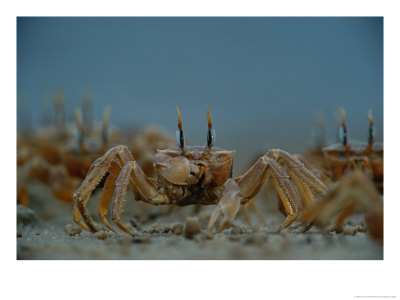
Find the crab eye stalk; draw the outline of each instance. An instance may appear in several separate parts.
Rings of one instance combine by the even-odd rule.
[[[372,145],[374,141],[375,128],[374,127],[372,114],[372,110],[369,110],[368,114],[369,122],[368,142],[366,149],[367,152],[372,150]]]
[[[110,114],[111,110],[110,107],[106,107],[105,109],[104,107],[103,115],[101,131],[102,131],[102,141],[104,146],[107,146],[109,137],[109,131],[108,133],[109,126],[109,122]]]
[[[75,109],[76,127],[77,127],[78,135],[77,134],[78,143],[80,146],[81,147],[83,146],[84,138],[84,128],[82,114],[80,109]]]
[[[346,119],[346,114],[344,109],[342,108],[344,107],[340,107],[342,121],[341,122],[341,126],[339,130],[339,136],[340,140],[345,147],[347,144],[347,136]]]
[[[210,147],[214,146],[215,136],[215,130],[211,128],[212,129],[208,129],[207,138],[207,144],[208,148],[212,148]]]
[[[184,137],[182,127],[182,120],[180,112],[178,107],[176,107],[178,118],[178,129],[176,132],[176,141],[179,148],[181,148],[181,149],[184,154],[185,150],[184,148],[185,146],[184,141]]]
[[[179,148],[184,148],[184,140],[183,131],[178,129],[176,132],[176,141]]]
[[[215,132],[213,128],[212,129],[212,124],[210,112],[210,108],[208,105],[207,112],[208,125],[207,138],[207,143],[205,148],[203,152],[205,153],[209,153],[212,147],[213,145],[214,147],[215,137]]]

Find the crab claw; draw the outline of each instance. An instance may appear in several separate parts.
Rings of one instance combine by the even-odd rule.
[[[224,190],[220,199],[210,219],[208,226],[208,230],[209,232],[217,220],[220,214],[222,213],[223,217],[218,227],[217,232],[221,232],[221,231],[229,226],[231,222],[234,218],[238,211],[242,197],[239,195],[240,189],[239,185],[232,179],[230,179],[226,182]]]

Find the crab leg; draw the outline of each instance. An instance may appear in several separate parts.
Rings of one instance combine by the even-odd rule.
[[[243,207],[243,213],[246,219],[246,220],[251,227],[253,227],[253,225],[251,221],[249,216],[248,207],[251,206],[258,219],[263,223],[265,224],[266,223],[265,219],[259,211],[255,203],[255,198],[253,198],[247,202]]]
[[[127,188],[131,180],[132,180],[143,201],[154,204],[164,204],[168,203],[168,197],[157,190],[155,183],[155,181],[147,177],[135,161],[129,161],[122,169],[115,184],[115,189],[113,194],[111,207],[112,221],[122,230],[134,236],[137,235],[121,222],[120,217],[127,192]]]
[[[122,205],[125,200],[127,192],[127,186],[129,185],[130,177],[130,173],[132,169],[132,164],[128,162],[122,169],[115,184],[115,187],[112,199],[111,211],[112,217],[113,222],[123,231],[135,236],[136,234],[120,221],[120,217],[122,210]]]
[[[296,187],[292,182],[288,174],[284,168],[277,162],[273,159],[268,158],[269,165],[270,163],[273,182],[273,184],[279,195],[286,211],[288,215],[283,225],[283,229],[289,226],[297,219],[299,213],[303,208],[303,207],[300,195]],[[281,230],[279,228],[278,232]]]
[[[115,188],[115,182],[121,170],[121,168],[117,162],[113,161],[109,169],[110,174],[109,175],[105,183],[104,190],[100,203],[98,210],[98,214],[101,220],[106,226],[108,228],[112,231],[116,233],[116,232],[112,227],[108,221],[106,217],[106,216],[108,209],[109,204]]]
[[[328,171],[320,169],[319,168],[312,165],[301,155],[299,154],[294,154],[293,157],[302,163],[306,169],[307,169],[314,174],[327,186],[332,185],[331,176]]]
[[[314,198],[312,193],[309,187],[303,183],[299,177],[292,169],[287,169],[288,173],[290,177],[295,185],[301,196],[303,206],[308,206],[314,202]]]
[[[228,226],[235,216],[239,207],[240,203],[245,204],[255,197],[259,191],[269,175],[266,171],[267,169],[267,165],[263,158],[258,159],[256,163],[243,175],[234,179],[229,179],[225,184],[224,190],[215,210],[214,211],[208,225],[208,230],[210,230],[218,218],[219,214],[223,213],[224,218],[217,230],[219,232]]]
[[[285,169],[283,169],[275,160],[270,160],[269,163],[271,165],[272,175],[273,184],[279,195],[283,203],[285,209],[288,214],[292,215],[302,209],[302,204],[300,196],[295,186],[290,179],[290,178]]]
[[[307,185],[318,194],[324,195],[327,187],[313,172],[306,168],[302,162],[296,159],[289,154],[285,151],[277,149],[272,150],[268,151],[267,156],[274,159],[282,164],[286,165],[288,169],[292,171],[294,176],[296,175],[303,185]]]
[[[97,232],[98,230],[94,224],[87,210],[86,205],[92,192],[96,187],[101,180],[106,174],[117,154],[124,151],[128,151],[125,146],[117,146],[112,148],[108,151],[102,157],[98,159],[93,163],[87,176],[81,185],[78,189],[74,194],[75,206],[73,216],[74,221],[81,226],[86,229],[92,232]],[[83,218],[87,226],[83,225],[80,218]]]
[[[245,204],[255,197],[267,179],[271,176],[273,181],[274,186],[278,192],[282,202],[288,215],[285,226],[289,226],[297,217],[297,213],[302,210],[302,204],[300,196],[295,186],[291,181],[289,176],[283,167],[275,160],[265,155],[258,160],[243,176],[227,181],[223,194],[210,220],[208,228],[210,230],[217,219],[218,215],[221,213],[225,216],[217,231],[222,231],[233,219],[237,211],[236,208],[240,203]]]
[[[336,221],[333,228],[331,229],[333,230],[331,231],[340,229],[344,222],[347,217],[352,214],[355,208],[355,203],[352,203],[341,212]]]
[[[245,218],[247,222],[250,226],[252,228],[254,227],[251,221],[248,210],[248,206],[250,202],[249,203],[244,205],[243,208],[243,213]]]
[[[287,167],[287,171],[291,179],[295,185],[301,197],[303,207],[309,206],[313,203],[315,198],[314,193],[318,195],[323,195],[326,193],[327,187],[310,169],[306,167],[302,161],[297,159],[286,152],[282,150],[276,149],[268,151],[267,156],[274,158],[281,164]],[[288,216],[283,226],[285,228],[291,225],[297,218],[300,213],[298,212],[294,218]],[[279,232],[282,228],[277,231]],[[298,227],[297,225],[294,229]]]

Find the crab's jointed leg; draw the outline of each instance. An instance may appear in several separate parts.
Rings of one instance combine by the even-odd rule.
[[[243,213],[246,219],[246,220],[251,227],[253,227],[253,225],[250,219],[249,213],[248,211],[248,207],[251,206],[258,219],[264,224],[266,224],[265,218],[262,215],[259,211],[255,203],[255,198],[254,198],[250,200],[243,206]]]
[[[132,181],[137,189],[138,196],[145,202],[150,203],[155,205],[168,203],[169,200],[167,196],[157,190],[155,180],[148,178],[138,164],[133,160],[127,163],[122,169],[115,184],[115,188],[111,204],[112,221],[122,230],[134,236],[137,235],[121,222],[120,217],[127,192],[127,188],[131,181]]]
[[[124,231],[132,235],[136,235],[127,226],[121,223],[120,218],[122,208],[127,192],[128,184],[135,195],[145,202],[153,204],[163,204],[168,203],[169,199],[165,194],[158,192],[155,180],[148,178],[138,165],[129,151],[126,146],[117,146],[112,148],[102,157],[96,160],[91,167],[86,178],[74,195],[75,205],[73,216],[75,222],[84,228],[92,232],[97,232],[98,230],[94,224],[86,208],[87,203],[92,192],[104,176],[109,172],[109,176],[106,181],[102,198],[99,206],[98,213],[101,220],[110,230],[115,231],[106,218],[106,215],[111,201],[111,211],[112,219],[117,226]],[[83,218],[85,223],[81,222]]]
[[[92,192],[96,187],[108,171],[112,163],[120,151],[129,151],[123,146],[117,146],[112,148],[108,151],[100,158],[95,161],[92,165],[89,171],[87,176],[81,185],[78,189],[74,194],[75,206],[73,216],[74,221],[81,226],[86,229],[92,232],[97,232],[98,230],[94,224],[87,210],[86,205]],[[86,224],[86,226],[82,224],[81,218],[83,218]]]
[[[338,229],[343,223],[346,218],[356,210],[360,210],[365,214],[365,218],[370,232],[373,237],[379,239],[383,239],[383,209],[379,193],[376,189],[372,181],[362,172],[358,170],[347,174],[329,190],[325,197],[320,201],[315,203],[304,211],[302,217],[303,221],[313,222],[318,226],[325,229],[332,219],[336,219],[333,229]],[[369,215],[374,215],[374,218],[370,219]]]
[[[115,188],[115,182],[121,170],[121,168],[117,162],[113,161],[109,169],[110,174],[107,178],[104,186],[103,193],[98,210],[98,214],[101,220],[106,226],[106,227],[110,229],[111,231],[116,232],[112,227],[108,221],[106,217],[108,210],[109,204]]]
[[[225,184],[225,188],[219,201],[216,208],[211,216],[208,226],[209,231],[217,220],[219,216],[222,212],[223,218],[217,230],[219,232],[228,227],[238,211],[242,198],[239,194],[240,188],[237,182],[230,178]]]
[[[274,186],[278,193],[288,215],[283,226],[285,228],[291,225],[298,217],[299,213],[303,210],[303,206],[307,205],[314,200],[313,192],[316,194],[323,194],[326,189],[325,184],[299,161],[294,158],[288,153],[281,150],[275,149],[268,152],[255,163],[244,175],[231,180],[227,181],[223,194],[210,220],[208,228],[210,230],[221,212],[225,216],[217,230],[220,231],[227,227],[234,217],[237,211],[236,206],[247,203],[256,196],[265,182],[271,177]]]

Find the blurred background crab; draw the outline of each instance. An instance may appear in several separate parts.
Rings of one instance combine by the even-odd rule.
[[[314,131],[315,143],[315,147],[304,152],[301,156],[305,161],[309,161],[312,165],[318,169],[328,173],[333,181],[337,181],[347,172],[357,169],[361,170],[369,177],[373,180],[376,186],[381,193],[383,192],[383,144],[375,142],[374,137],[375,129],[371,109],[368,113],[369,125],[367,143],[363,142],[349,142],[346,121],[346,114],[344,109],[340,106],[341,121],[338,138],[340,142],[329,146],[325,146],[324,129],[324,124],[322,114],[317,114],[315,118],[315,127]]]
[[[90,167],[93,157],[103,154],[109,145],[118,140],[118,133],[114,127],[110,129],[109,122],[110,109],[105,107],[102,122],[98,123],[91,120],[92,103],[90,98],[84,98],[82,112],[90,120],[85,120],[80,109],[75,110],[76,123],[66,122],[64,100],[62,95],[56,94],[54,102],[54,121],[46,126],[19,133],[17,141],[17,202],[26,206],[30,203],[28,199],[27,184],[31,179],[35,179],[50,187],[54,197],[65,202],[71,202],[73,193],[80,181],[86,174]]]
[[[339,135],[341,142],[327,147],[322,147],[320,151],[308,151],[305,156],[313,162],[319,165],[318,170],[328,169],[333,183],[328,184],[329,189],[324,197],[306,208],[302,213],[301,222],[291,229],[304,226],[303,233],[311,228],[314,224],[328,231],[342,232],[344,221],[351,215],[359,213],[364,214],[368,231],[373,239],[383,240],[383,195],[383,171],[383,143],[374,143],[374,125],[371,111],[368,112],[369,124],[368,143],[352,142],[348,141],[345,110],[341,107],[341,124]],[[363,225],[359,224],[356,231],[364,230]],[[325,160],[320,160],[322,155]],[[304,156],[298,156],[300,160]],[[304,158],[303,163],[307,164]]]
[[[369,122],[368,139],[367,143],[357,142],[349,142],[348,137],[346,123],[346,117],[345,110],[341,107],[342,122],[341,124],[339,136],[341,140],[341,143],[335,144],[322,149],[327,165],[331,172],[333,180],[337,180],[343,176],[346,173],[353,170],[360,170],[373,180],[378,190],[383,193],[383,143],[375,143],[374,138],[374,132],[375,132],[371,109],[368,113]]]
[[[378,240],[383,240],[383,201],[381,196],[375,187],[371,179],[361,170],[357,169],[344,174],[340,180],[332,185],[323,199],[310,205],[303,213],[300,225],[309,224],[304,231],[307,231],[312,225],[316,225],[326,231],[331,232],[343,232],[343,226],[345,221],[350,215],[358,213],[363,214],[367,226],[360,224],[351,227],[347,233],[354,234],[358,231],[368,231],[372,238]]]
[[[44,126],[37,128],[28,127],[18,132],[17,143],[17,203],[29,206],[29,200],[27,186],[31,180],[37,180],[50,188],[54,197],[64,202],[71,203],[74,190],[78,187],[80,182],[85,178],[93,161],[104,154],[108,148],[118,144],[124,143],[134,152],[135,158],[142,167],[145,173],[150,176],[154,176],[155,170],[153,163],[153,157],[157,150],[175,145],[175,139],[166,131],[153,126],[131,132],[119,130],[109,124],[110,108],[106,107],[103,112],[102,122],[93,121],[93,104],[91,94],[87,93],[83,96],[82,107],[74,110],[75,122],[67,122],[66,117],[64,95],[56,92],[53,102],[53,109],[50,109],[48,103],[43,106],[44,116],[42,122]],[[53,117],[47,117],[50,112]]]

